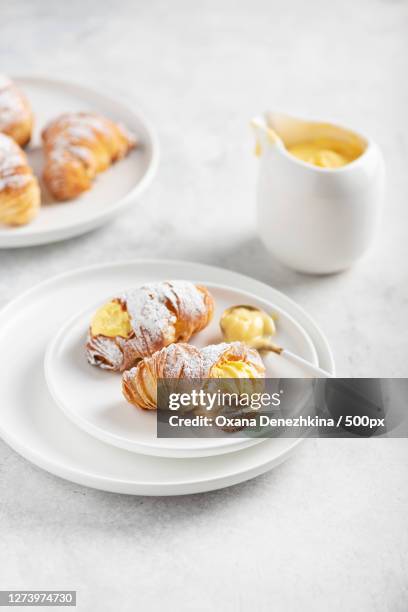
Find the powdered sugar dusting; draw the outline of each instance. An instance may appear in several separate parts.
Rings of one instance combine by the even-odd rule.
[[[170,326],[174,326],[178,319],[183,319],[190,316],[195,320],[203,314],[206,310],[202,294],[192,283],[185,281],[174,281],[172,282],[154,283],[148,284],[134,291],[125,294],[121,299],[126,305],[131,321],[131,325],[137,339],[145,340],[149,344],[155,345],[168,335]]]
[[[163,350],[165,361],[162,374],[163,378],[185,378],[198,379],[203,376],[203,368],[202,355],[199,349],[189,344],[180,343],[178,344],[173,344]]]
[[[116,298],[123,306],[129,315],[132,332],[128,339],[117,337],[111,340],[124,356],[120,368],[125,369],[133,366],[136,360],[152,355],[157,351],[174,342],[188,340],[194,332],[203,327],[208,321],[207,317],[208,313],[207,304],[203,293],[192,283],[185,281],[172,281],[147,284],[137,289],[129,291]],[[101,346],[101,350],[107,351],[109,347]],[[190,367],[187,360],[186,368]],[[190,350],[198,351],[189,347]]]
[[[203,362],[204,376],[208,376],[210,370],[214,365],[220,358],[223,353],[228,349],[230,349],[235,345],[236,349],[239,343],[230,343],[232,344],[224,343],[214,345],[210,345],[202,349],[201,353]]]
[[[0,176],[0,191],[1,191],[7,188],[18,189],[22,188],[29,184],[32,180],[32,176],[28,174],[17,174],[17,175],[5,177],[4,178]]]
[[[56,133],[51,132],[52,143],[52,147],[49,153],[50,159],[57,163],[66,163],[67,155],[71,155],[88,164],[92,159],[92,154],[89,148],[89,144],[97,141],[97,131],[101,132],[111,136],[108,128],[101,119],[92,115],[84,113],[68,113],[61,116],[53,122],[49,124],[44,133],[45,142],[47,139],[47,135],[58,123],[61,127],[61,131]]]
[[[123,360],[123,354],[119,346],[116,344],[115,339],[102,336],[92,337],[89,333],[87,347],[87,356],[88,360],[91,365],[97,365],[103,369],[107,369],[120,370]]]
[[[170,301],[174,309],[178,314],[179,318],[184,318],[187,316],[193,316],[194,319],[201,317],[206,313],[206,306],[203,295],[192,282],[185,281],[174,281],[171,283],[163,283],[164,289],[164,297]]]
[[[50,142],[47,151],[47,158],[54,166],[54,175],[51,181],[58,186],[64,180],[56,172],[55,166],[65,166],[66,162],[83,164],[93,176],[96,172],[96,167],[93,150],[95,143],[99,141],[102,135],[107,143],[107,147],[113,159],[123,157],[129,149],[133,147],[135,143],[134,137],[126,132],[124,127],[117,126],[103,117],[90,113],[66,113],[49,123],[43,133],[43,139],[46,145]],[[118,145],[115,139],[115,127],[119,130],[128,142]]]
[[[9,167],[17,166],[19,162],[21,165],[21,151],[17,144],[11,138],[4,134],[0,134],[0,171]]]
[[[142,338],[146,334],[152,343],[158,342],[168,329],[169,325],[174,325],[176,321],[176,317],[168,309],[163,298],[163,292],[159,284],[151,284],[127,293],[121,299],[125,303],[131,322],[131,326],[135,334],[136,338]]]
[[[8,187],[20,188],[29,183],[33,178],[31,172],[27,172],[27,167],[24,154],[16,143],[8,136],[0,133],[0,191]]]
[[[4,130],[21,119],[21,115],[26,112],[21,96],[18,90],[8,78],[0,74],[0,130]]]

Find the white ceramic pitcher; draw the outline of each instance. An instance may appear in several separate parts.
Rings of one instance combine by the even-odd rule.
[[[349,130],[334,125],[301,120],[279,113],[269,113],[251,120],[256,132],[260,163],[257,195],[259,233],[268,250],[286,265],[299,271],[320,274],[337,272],[347,268],[363,255],[371,243],[379,224],[384,188],[384,163],[379,147],[372,141]],[[318,167],[305,162],[290,154],[286,147],[315,137],[333,138],[361,144],[362,153],[357,159],[339,168],[334,169]]]

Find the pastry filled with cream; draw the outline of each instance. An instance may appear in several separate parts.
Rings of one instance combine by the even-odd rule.
[[[101,335],[109,338],[113,338],[117,336],[128,338],[132,331],[132,328],[129,315],[126,309],[120,301],[116,300],[112,300],[98,309],[92,319],[91,324],[91,335],[96,336]]]
[[[91,320],[86,347],[86,355],[90,364],[107,370],[122,371],[135,365],[138,361],[175,342],[185,342],[208,325],[213,315],[214,301],[210,293],[204,286],[196,285],[187,281],[167,281],[148,284],[125,293],[108,301],[97,310]]]
[[[142,409],[153,410],[157,409],[157,383],[159,379],[209,379],[213,378],[240,379],[248,379],[265,378],[265,367],[258,352],[239,342],[213,345],[201,349],[185,343],[173,344],[144,359],[135,367],[123,373],[122,386],[124,397],[130,403]]]
[[[213,367],[211,371],[211,377],[218,378],[256,378],[260,376],[256,368],[253,364],[242,361],[229,361],[227,360]]]

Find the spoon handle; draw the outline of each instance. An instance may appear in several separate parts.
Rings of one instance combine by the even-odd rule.
[[[279,355],[284,356],[290,362],[300,366],[312,377],[323,378],[332,378],[335,376],[327,371],[314,365],[308,361],[304,359],[298,355],[288,350],[283,348],[276,345],[271,342],[268,342],[258,348],[274,352]]]
[[[310,363],[310,362],[295,354],[288,350],[284,349],[281,354],[281,355],[286,357],[289,361],[297,365],[300,365],[310,376],[318,378],[333,378],[334,375],[323,369]]]

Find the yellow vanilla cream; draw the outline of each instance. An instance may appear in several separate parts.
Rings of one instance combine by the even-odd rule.
[[[259,375],[256,370],[254,366],[248,363],[241,361],[226,361],[213,367],[211,371],[211,377],[216,378],[257,378]]]
[[[287,150],[294,156],[303,161],[316,166],[326,168],[338,168],[344,166],[353,161],[361,155],[362,151],[361,145],[354,142],[338,140],[338,139],[326,137],[322,137],[297,143],[287,146]]]
[[[224,337],[227,342],[239,341],[244,342],[254,347],[258,341],[261,342],[264,337],[273,335],[276,331],[275,324],[273,318],[265,313],[243,307],[239,307],[225,313],[220,321]]]
[[[113,337],[120,336],[126,338],[128,337],[131,331],[130,319],[128,313],[124,311],[120,303],[113,301],[111,301],[98,309],[93,318],[91,324],[91,331],[94,336],[99,335],[103,335],[109,337]]]

